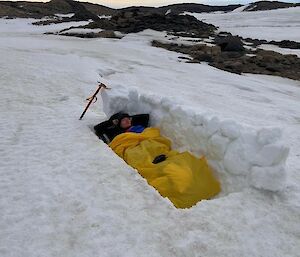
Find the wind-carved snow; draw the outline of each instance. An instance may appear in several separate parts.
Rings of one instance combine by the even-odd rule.
[[[156,95],[141,94],[135,89],[128,87],[117,86],[110,90],[102,91],[103,104],[103,110],[109,116],[120,111],[125,111],[131,114],[145,113],[149,113],[151,118],[150,122],[151,126],[156,126],[160,128],[163,134],[172,140],[175,148],[182,150],[189,150],[198,156],[202,155],[206,156],[210,164],[217,173],[221,181],[224,195],[233,192],[240,191],[250,186],[260,189],[275,191],[279,191],[284,188],[286,179],[285,164],[288,155],[289,149],[281,140],[282,133],[279,128],[267,128],[255,129],[243,126],[232,120],[226,120],[222,117],[216,116],[210,113],[201,112],[181,106],[171,101],[166,97],[161,98]]]

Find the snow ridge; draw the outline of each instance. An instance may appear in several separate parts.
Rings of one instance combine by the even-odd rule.
[[[225,120],[210,113],[201,113],[201,111],[178,105],[172,102],[166,97],[161,98],[156,95],[140,94],[137,89],[118,85],[110,90],[102,91],[103,109],[106,115],[109,116],[119,111],[125,111],[132,115],[139,113],[150,113],[150,125],[155,126],[160,128],[163,135],[171,139],[175,148],[181,151],[187,150],[198,156],[205,155],[220,179],[222,184],[222,194],[225,195],[232,192],[241,191],[250,186],[260,189],[274,191],[284,190],[286,177],[285,164],[289,150],[281,141],[282,133],[281,129],[277,128],[263,128],[257,129],[239,124],[233,120]]]

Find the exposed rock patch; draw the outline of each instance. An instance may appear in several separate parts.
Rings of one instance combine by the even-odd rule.
[[[277,52],[258,49],[255,51],[249,51],[240,47],[240,45],[236,48],[231,48],[230,51],[220,45],[210,46],[203,44],[190,45],[168,44],[154,40],[152,42],[152,46],[165,48],[165,49],[190,55],[193,59],[188,62],[208,62],[210,65],[220,69],[239,74],[244,73],[251,73],[260,74],[275,75],[297,80],[300,80],[300,59],[295,55],[283,55]],[[222,40],[225,41],[231,42],[232,38]],[[235,43],[239,41],[234,41]]]
[[[226,37],[221,36],[217,36],[214,41],[220,47],[222,51],[237,52],[244,51],[245,49],[243,46],[242,40],[239,37],[235,36],[224,36]]]
[[[272,44],[278,46],[282,48],[295,49],[300,49],[300,42],[293,41],[287,40],[277,41],[271,40],[273,41],[262,40],[256,39],[246,38],[242,40],[252,44],[254,47],[258,46],[262,44]]]
[[[173,4],[165,6],[154,8],[156,7],[139,7],[138,8],[140,12],[145,12],[143,13],[149,12],[156,13],[165,14],[168,12],[175,14],[179,14],[185,12],[199,13],[208,12],[215,12],[219,11],[224,12],[228,12],[232,11],[237,8],[243,6],[238,4],[233,5],[219,6],[214,6],[201,4],[191,3],[183,3],[181,4]],[[121,9],[121,11],[131,11],[137,8],[137,7],[129,7]]]
[[[92,23],[86,26],[86,28],[99,28],[107,30],[112,30],[119,31],[125,33],[134,33],[142,31],[146,29],[151,29],[159,31],[166,31],[176,33],[181,32],[198,37],[208,37],[213,34],[216,29],[215,25],[208,24],[201,21],[192,16],[186,15],[178,15],[172,14],[164,15],[156,13],[145,13],[139,12],[136,8],[136,10],[124,12],[120,12],[119,14],[115,15],[110,19],[102,19],[98,21]]]

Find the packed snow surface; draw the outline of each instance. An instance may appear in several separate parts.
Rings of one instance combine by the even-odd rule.
[[[179,61],[179,54],[150,46],[150,41],[157,35],[150,31],[128,35],[121,39],[85,39],[42,34],[47,31],[57,31],[71,24],[61,24],[37,27],[30,25],[31,20],[25,19],[9,20],[0,19],[0,81],[1,85],[0,120],[1,159],[0,164],[0,257],[81,256],[204,256],[208,257],[225,256],[299,256],[300,214],[300,87],[299,82],[270,76],[238,75],[219,70],[204,64],[192,64]],[[93,93],[99,79],[116,90],[120,84],[128,87],[145,99],[142,103],[161,103],[162,98],[168,99],[167,106],[178,106],[175,116],[189,108],[197,115],[208,117],[205,113],[218,117],[220,123],[228,119],[244,129],[249,126],[261,133],[260,139],[262,144],[273,143],[282,130],[283,145],[291,148],[286,164],[287,184],[278,192],[255,189],[251,186],[209,201],[202,201],[190,209],[178,211],[168,200],[163,198],[133,169],[113,153],[111,149],[96,137],[90,127],[106,119],[100,98],[88,111],[82,121],[77,120],[85,106],[84,99]],[[271,166],[258,166],[250,172],[256,178],[247,180],[258,188],[265,188],[266,175],[273,181],[274,170]],[[221,132],[234,137],[239,134],[230,121],[227,129]],[[273,163],[269,155],[272,151],[267,149],[261,162]],[[181,133],[172,139],[173,143],[181,142]],[[153,118],[167,116],[158,114],[158,107]],[[170,120],[169,131],[177,131],[171,126],[174,120]]]
[[[186,13],[194,16],[198,19],[218,26],[220,31],[224,31],[232,33],[234,35],[238,35],[243,37],[247,37],[260,39],[281,41],[282,40],[291,40],[300,42],[300,7],[294,7],[290,8],[265,11],[245,12],[231,12],[218,14],[204,13]]]

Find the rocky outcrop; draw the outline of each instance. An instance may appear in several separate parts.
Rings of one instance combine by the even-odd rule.
[[[248,5],[243,11],[260,11],[277,9],[293,7],[300,6],[300,3],[290,3],[275,1],[257,1],[259,2],[254,2]]]
[[[114,14],[117,13],[117,10],[112,8],[107,7],[102,5],[90,3],[88,2],[82,2],[82,4],[87,10],[96,15],[105,15],[109,16]]]
[[[93,19],[95,20],[95,16],[104,15],[114,15],[118,13],[126,12],[130,12],[137,9],[141,12],[146,13],[153,13],[164,14],[169,11],[174,14],[178,14],[184,12],[196,12],[194,13],[209,12],[222,11],[226,12],[231,11],[237,8],[242,5],[213,6],[200,4],[175,4],[156,8],[154,7],[130,7],[119,9],[115,9],[111,8],[101,5],[85,2],[81,2],[70,0],[52,0],[49,2],[44,3],[42,2],[27,2],[23,1],[18,2],[8,1],[0,1],[0,17],[7,16],[13,18],[19,17],[24,18],[41,18],[47,16],[52,16],[56,13],[63,13],[61,14],[71,13],[76,11],[78,6],[83,6],[86,10],[82,12],[88,11],[91,14],[95,15]],[[77,13],[78,20],[82,14],[85,18],[87,16],[83,13],[84,14]]]
[[[6,3],[0,2],[0,17],[5,17],[12,18],[17,17],[24,18],[28,17],[28,15],[25,11],[20,8],[16,8],[17,3],[9,3],[11,2]]]
[[[237,52],[244,51],[245,49],[243,46],[242,40],[238,37],[229,35],[230,36],[221,37],[223,36],[217,36],[214,41],[220,47],[222,51]]]
[[[258,46],[262,44],[270,44],[278,46],[282,48],[295,49],[300,49],[300,42],[293,41],[287,40],[277,41],[271,40],[273,41],[261,40],[257,39],[245,38],[246,39],[240,38],[247,42],[251,44],[253,46]]]
[[[81,2],[70,0],[53,0],[45,3],[41,2],[32,2],[20,1],[16,2],[12,1],[0,1],[0,17],[9,17],[14,18],[18,17],[25,18],[41,18],[47,16],[52,16],[56,13],[61,13],[63,14],[75,12],[78,6],[82,6],[86,9],[81,13],[77,13],[78,20],[82,14],[85,19],[86,15],[85,12],[88,11],[90,15],[94,15],[92,19],[95,20],[95,16],[104,15],[113,15],[124,12],[131,12],[137,8],[139,12],[146,13],[166,14],[168,12],[175,14],[179,14],[185,12],[199,13],[208,12],[218,12],[216,11],[229,12],[234,10],[237,8],[243,6],[238,4],[234,5],[218,6],[190,3],[175,4],[154,8],[156,7],[130,7],[119,9],[114,9],[101,5],[85,2]],[[299,6],[300,4],[285,3],[283,2],[260,1],[258,2],[254,2],[244,9],[244,11],[271,10],[271,9],[286,8],[294,6]]]
[[[181,4],[174,4],[160,7],[156,8],[152,7],[129,7],[121,9],[120,11],[131,11],[137,8],[138,8],[140,12],[148,12],[164,14],[169,11],[170,12],[174,14],[179,14],[185,12],[199,13],[208,12],[214,12],[218,11],[229,12],[241,6],[242,5],[236,4],[238,5],[215,6],[192,3],[183,3]]]
[[[42,18],[46,16],[53,16],[57,13],[65,14],[70,13],[75,13],[72,20],[84,20],[88,19],[97,20],[99,15],[109,15],[115,12],[115,10],[111,8],[106,7],[89,3],[83,3],[71,0],[54,0],[45,3],[39,2],[20,2],[0,1],[0,17],[21,18]]]
[[[198,37],[207,37],[212,34],[213,34],[216,29],[215,25],[208,24],[198,20],[195,17],[187,15],[176,15],[171,13],[167,15],[155,13],[143,13],[136,9],[134,10],[125,12],[121,12],[114,16],[110,19],[103,19],[86,26],[88,28],[102,28],[100,29],[119,31],[125,33],[134,33],[142,31],[146,29],[151,29],[159,31],[178,32],[182,32],[187,33],[190,35],[195,35]]]
[[[222,45],[210,46],[203,44],[190,45],[168,44],[153,40],[152,45],[156,47],[161,47],[169,50],[187,54],[193,58],[188,62],[208,62],[210,65],[220,69],[239,74],[244,73],[249,73],[273,75],[284,77],[297,80],[300,80],[300,59],[295,55],[285,55],[272,51],[268,51],[260,49],[251,52],[243,48],[238,47],[229,49],[222,47]],[[225,41],[231,42],[233,37],[229,36],[229,39],[222,39]]]

